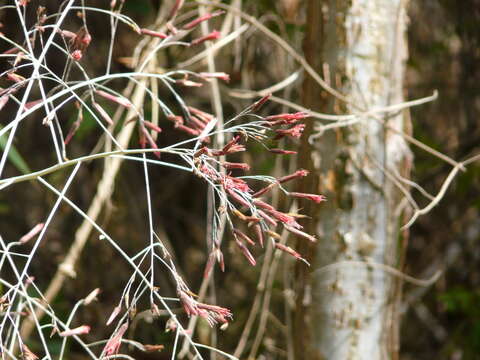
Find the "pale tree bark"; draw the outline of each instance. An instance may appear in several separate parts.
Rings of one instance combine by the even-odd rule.
[[[399,293],[398,279],[377,263],[397,267],[400,261],[401,237],[399,232],[404,194],[393,179],[399,175],[408,177],[411,161],[411,153],[403,137],[386,129],[385,125],[409,133],[410,127],[407,114],[402,112],[379,117],[361,116],[359,123],[328,131],[311,145],[304,140],[302,152],[302,165],[316,171],[316,183],[302,184],[303,189],[317,185],[319,192],[327,195],[328,201],[315,216],[315,229],[320,241],[313,249],[304,249],[314,254],[312,268],[308,272],[300,270],[295,328],[301,339],[296,348],[296,359],[367,359],[371,360],[396,358],[398,353],[398,331],[399,323],[395,308]],[[324,112],[355,113],[402,102],[404,97],[403,81],[407,56],[406,33],[407,16],[406,12],[407,0],[309,0],[307,7],[307,27],[304,48],[307,61],[348,99],[347,103],[335,99],[323,92],[312,79],[306,79],[304,85],[304,105]],[[314,131],[312,126],[307,135]]]

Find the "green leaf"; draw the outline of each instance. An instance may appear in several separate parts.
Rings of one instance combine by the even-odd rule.
[[[8,158],[17,169],[23,174],[27,174],[31,172],[31,171],[29,167],[23,158],[13,145],[12,145],[9,150]],[[0,139],[0,147],[3,151],[4,150],[7,142],[7,137],[5,136],[1,136]],[[0,130],[3,128],[0,124]]]

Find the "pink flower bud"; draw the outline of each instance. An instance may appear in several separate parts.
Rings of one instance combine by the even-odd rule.
[[[266,222],[275,227],[277,225],[277,221],[275,220],[264,212],[263,210],[257,210],[258,213]]]
[[[167,115],[166,119],[176,124],[183,124],[184,122],[183,117],[174,115]]]
[[[111,324],[118,315],[119,314],[121,310],[121,306],[119,305],[115,307],[106,323],[107,326]]]
[[[251,265],[254,266],[256,265],[256,261],[253,256],[245,245],[241,242],[237,240],[236,243],[239,248]]]
[[[246,171],[250,170],[250,166],[248,164],[244,163],[223,162],[222,163],[221,161],[221,165],[226,169],[229,170],[233,169],[237,169]]]
[[[103,350],[103,354],[106,356],[114,355],[117,354],[120,348],[122,339],[124,334],[128,328],[128,323],[124,323],[120,328],[116,334],[108,341],[104,349]]]
[[[108,124],[113,125],[113,121],[106,111],[98,104],[99,103],[94,102],[92,104],[98,112],[100,115]]]
[[[206,41],[215,40],[219,38],[221,34],[219,31],[218,31],[215,30],[210,33],[206,35],[196,39],[192,40],[191,44],[192,46],[200,44]]]
[[[182,85],[188,87],[201,87],[205,84],[197,82],[196,82],[186,79],[180,79],[175,81],[177,84]]]
[[[326,201],[326,197],[322,195],[308,194],[306,193],[290,192],[289,195],[299,198],[304,198],[315,202],[318,203],[325,201]]]
[[[306,261],[300,254],[290,247],[277,242],[275,242],[275,248],[276,248],[298,259],[306,262]]]
[[[43,229],[44,225],[44,223],[40,223],[36,225],[35,225],[28,233],[22,236],[19,240],[19,242],[23,244],[27,242],[37,235]]]
[[[16,47],[12,47],[14,48],[11,48],[7,50],[4,52],[2,53],[5,54],[14,54],[19,52],[20,50],[20,49]]]
[[[275,131],[278,135],[273,139],[276,140],[280,139],[286,136],[289,136],[295,138],[299,138],[302,134],[305,128],[305,124],[297,124],[288,129],[276,129]]]
[[[316,242],[317,241],[315,237],[300,230],[296,229],[296,228],[285,225],[285,229],[290,232],[306,239],[312,242]]]
[[[208,278],[209,275],[212,269],[215,262],[215,253],[216,252],[212,251],[209,256],[207,262],[204,272],[204,275],[203,275],[205,279]]]
[[[199,136],[201,132],[199,130],[193,129],[187,126],[177,123],[175,124],[175,128],[180,130],[190,135],[195,136]]]
[[[272,94],[271,93],[263,97],[252,105],[251,107],[251,111],[253,112],[257,111],[271,98]]]
[[[84,305],[86,306],[93,302],[93,301],[97,299],[98,294],[100,293],[100,289],[98,288],[96,288],[89,294],[85,298],[83,302]]]
[[[71,40],[76,38],[77,35],[73,32],[66,30],[59,30],[60,35],[66,38]]]
[[[286,121],[293,120],[298,120],[303,119],[310,116],[308,113],[304,112],[299,112],[295,113],[288,113],[273,115],[269,116],[264,119],[267,121],[271,121],[281,119],[288,120]]]
[[[273,217],[282,223],[286,226],[297,229],[301,229],[302,227],[301,225],[297,223],[294,217],[276,210],[267,210]]]
[[[176,35],[178,33],[178,29],[170,22],[168,22],[167,21],[166,26],[168,30],[172,35]]]
[[[153,37],[157,37],[163,39],[167,38],[167,36],[166,34],[151,30],[149,29],[143,28],[139,30],[142,35],[152,36]]]
[[[261,189],[252,195],[252,197],[257,198],[263,195],[269,191],[278,184],[276,183],[272,183],[270,184],[262,189]]]
[[[143,127],[142,126],[142,131],[147,141],[152,149],[158,149],[158,147],[148,131]],[[159,158],[161,157],[161,153],[159,151],[155,151],[153,152],[156,157]]]
[[[217,11],[213,13],[208,13],[202,16],[195,19],[183,26],[183,29],[188,30],[189,30],[195,27],[202,22],[206,21],[212,18],[220,15],[226,12],[222,11]]]
[[[224,146],[223,151],[226,152],[230,149],[229,148],[236,144],[237,144],[240,139],[240,137],[239,136],[235,136]]]
[[[198,118],[197,117],[192,115],[190,118],[190,121],[194,126],[196,128],[199,130],[203,131],[204,127],[205,129],[206,124]]]
[[[201,78],[208,79],[217,78],[215,79],[220,79],[224,81],[229,82],[230,81],[230,77],[229,74],[222,72],[202,72],[198,74]]]
[[[184,309],[185,313],[189,316],[194,315],[198,315],[199,311],[198,313],[197,303],[193,298],[184,291],[179,289],[178,293],[180,301]]]
[[[132,105],[130,101],[122,97],[116,96],[101,90],[96,90],[95,93],[111,101],[123,106],[127,108],[130,108]]]
[[[146,352],[153,352],[162,351],[164,349],[164,345],[152,345],[144,344],[143,346]]]
[[[238,194],[233,190],[229,188],[225,188],[226,191],[230,197],[240,204],[244,206],[250,207],[250,203],[241,196]]]
[[[44,100],[41,99],[32,101],[26,103],[24,107],[27,111],[28,110],[41,103],[42,103],[42,101]]]
[[[198,157],[204,154],[211,156],[210,153],[211,152],[209,148],[205,146],[203,146],[194,154],[194,158]]]
[[[145,126],[151,130],[156,131],[154,132],[161,133],[162,131],[162,129],[156,125],[149,121],[145,120],[143,122]]]
[[[298,153],[295,151],[286,150],[275,148],[271,148],[273,149],[269,149],[269,151],[275,154],[286,155],[294,155]]]
[[[0,110],[4,107],[9,100],[9,95],[4,95],[0,97]]]
[[[77,61],[80,61],[82,59],[83,55],[81,50],[75,50],[70,54],[73,59],[73,60]]]
[[[59,333],[59,336],[64,337],[76,335],[88,334],[90,331],[91,327],[87,325],[83,325],[76,328],[67,330],[64,331]]]
[[[188,105],[188,110],[193,114],[197,116],[199,119],[207,124],[212,120],[214,119],[214,117],[213,115],[202,111],[196,108],[189,106]]]
[[[7,79],[14,82],[19,83],[25,81],[26,79],[22,76],[12,72],[10,72],[6,74]]]
[[[263,247],[264,240],[263,233],[261,226],[259,224],[255,224],[253,227],[254,231],[256,235],[257,239],[263,249]]]
[[[40,358],[28,348],[27,345],[23,344],[22,345],[22,356],[24,360],[37,360]]]
[[[276,209],[273,206],[263,201],[258,199],[254,199],[253,204],[257,206],[270,211],[274,211]]]
[[[294,173],[277,179],[279,183],[284,183],[291,180],[306,176],[310,173],[308,172],[310,171],[301,169],[302,170],[298,170]]]
[[[184,2],[184,0],[176,0],[174,5],[171,10],[168,18],[171,19],[175,17],[179,9],[183,6]]]
[[[237,235],[247,242],[248,243],[253,246],[254,244],[255,246],[255,242],[252,240],[245,234],[241,231],[237,229],[233,229],[233,233],[236,235]]]

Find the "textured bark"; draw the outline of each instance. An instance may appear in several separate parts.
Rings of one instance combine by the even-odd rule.
[[[314,250],[315,256],[310,274],[298,270],[299,282],[295,333],[303,338],[296,345],[296,359],[382,359],[395,358],[398,348],[396,339],[399,323],[395,314],[395,303],[398,293],[397,280],[383,270],[367,263],[377,263],[397,266],[400,218],[401,212],[399,206],[402,194],[386,173],[399,173],[407,177],[411,156],[407,145],[402,137],[386,129],[382,122],[403,131],[409,131],[408,117],[401,112],[381,118],[363,117],[358,124],[325,133],[311,148],[304,141],[301,161],[303,166],[315,170],[319,191],[327,196],[329,200],[315,217],[319,242]],[[304,85],[304,106],[324,111],[355,113],[403,101],[403,79],[406,56],[406,0],[308,0],[305,57],[319,73],[328,74],[330,83],[344,93],[349,100],[349,104],[342,103],[325,95],[311,79],[306,79]]]

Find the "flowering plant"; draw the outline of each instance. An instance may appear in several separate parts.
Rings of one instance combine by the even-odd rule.
[[[218,114],[186,104],[181,95],[183,89],[200,87],[231,79],[227,73],[215,71],[198,72],[180,69],[160,73],[153,64],[158,52],[171,46],[194,47],[220,38],[220,31],[208,31],[197,38],[190,35],[202,24],[221,15],[222,11],[206,13],[182,21],[176,16],[184,1],[176,1],[175,6],[158,29],[143,28],[121,12],[125,1],[111,1],[109,9],[86,7],[83,1],[67,0],[53,14],[40,6],[35,10],[36,16],[33,26],[27,27],[27,18],[33,1],[12,1],[0,9],[18,17],[24,39],[16,39],[7,28],[0,38],[9,47],[0,56],[8,61],[9,68],[0,74],[8,86],[0,90],[0,110],[9,109],[13,116],[0,131],[0,135],[7,138],[0,160],[0,189],[5,192],[16,184],[35,180],[56,196],[57,200],[49,215],[16,241],[6,241],[1,237],[0,269],[9,264],[16,282],[0,279],[4,289],[0,301],[3,318],[0,325],[1,353],[13,357],[35,359],[39,357],[26,344],[34,327],[47,358],[51,357],[48,340],[42,332],[45,327],[51,328],[52,335],[61,337],[60,359],[64,356],[67,340],[74,339],[92,359],[98,357],[84,337],[96,334],[92,325],[71,326],[79,307],[91,304],[101,292],[97,289],[76,304],[65,321],[57,314],[51,303],[67,277],[76,277],[76,262],[91,230],[95,230],[131,267],[132,274],[105,325],[117,323],[117,328],[104,344],[99,356],[112,356],[119,353],[122,342],[126,342],[127,332],[137,313],[137,307],[144,294],[148,292],[152,316],[168,315],[167,329],[176,332],[174,355],[179,336],[184,336],[196,355],[201,357],[198,347],[177,316],[178,310],[172,309],[170,302],[179,303],[187,317],[200,316],[212,326],[219,322],[223,328],[234,318],[229,309],[199,301],[176,269],[173,258],[153,227],[149,170],[155,166],[168,167],[192,173],[204,181],[212,191],[215,212],[211,218],[213,231],[204,276],[209,277],[215,263],[225,270],[222,238],[233,239],[240,254],[254,267],[257,261],[252,249],[265,246],[267,239],[277,249],[302,261],[307,262],[297,251],[279,241],[278,227],[308,241],[315,241],[315,237],[305,232],[298,221],[304,215],[278,210],[267,198],[274,187],[294,198],[304,198],[318,203],[325,200],[323,196],[287,191],[283,184],[308,175],[308,170],[299,170],[287,176],[246,175],[252,165],[233,159],[256,143],[273,155],[295,155],[296,151],[279,148],[278,141],[299,138],[306,126],[302,123],[310,114],[303,112],[261,115],[262,106],[270,99],[268,94],[224,123]],[[134,255],[129,255],[97,222],[99,210],[112,194],[114,183],[121,161],[140,162],[143,166],[148,209],[148,245]],[[30,266],[37,258],[37,251],[43,242],[60,205],[66,204],[85,220],[77,234],[71,250],[64,259],[50,285],[45,292],[30,274]],[[15,141],[19,136],[18,129],[25,125],[29,116],[41,117],[42,121],[35,124],[42,133],[46,129],[56,154],[54,163],[35,171],[28,170],[19,175],[5,176],[6,164],[15,163]],[[107,15],[112,23],[112,40],[104,75],[92,76],[85,64],[96,38],[90,32],[87,19],[90,12]],[[85,162],[105,159],[105,171],[90,209],[85,212],[65,194]],[[126,25],[139,36],[142,46],[128,62],[132,72],[112,72],[112,51],[115,33],[120,24]],[[87,115],[92,118],[102,132],[95,147],[87,154],[77,154],[74,145]],[[160,294],[154,271],[156,264],[164,265],[176,285],[177,297],[169,298]],[[58,190],[45,177],[74,167],[62,190]],[[148,82],[163,86],[176,101],[173,106],[162,99]],[[46,55],[55,50],[61,54],[64,67],[61,71],[51,66]],[[61,113],[69,107],[76,112],[76,120],[68,126]],[[109,84],[115,80],[127,80],[131,86],[121,93]],[[185,136],[182,141],[160,146],[160,140],[168,141],[175,131]],[[159,111],[158,116],[146,116],[146,96]],[[142,350],[160,349],[159,345],[145,345],[129,341]],[[48,325],[42,325],[41,319],[45,314],[49,318]],[[26,258],[26,263],[16,262],[15,257]],[[163,154],[177,160],[164,161]],[[82,25],[74,27],[75,21],[80,21]],[[149,261],[148,271],[143,269]]]

